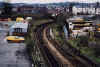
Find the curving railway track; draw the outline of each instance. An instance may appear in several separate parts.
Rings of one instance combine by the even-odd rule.
[[[43,24],[37,27],[35,33],[36,34],[35,37],[37,45],[41,52],[43,57],[44,57],[45,60],[48,67],[60,67],[58,62],[57,62],[49,51],[47,47],[46,49],[46,46],[44,46],[45,43],[44,42],[42,38],[43,38],[42,33],[43,35],[43,30],[47,25],[48,27],[48,23],[44,24]]]
[[[84,57],[80,55],[81,56],[77,56],[72,54],[74,52],[70,53],[69,51],[73,51],[71,49],[67,50],[67,51],[60,47],[57,42],[53,40],[50,36],[50,27],[49,29],[50,24],[53,24],[51,23],[48,23],[40,25],[36,28],[35,33],[36,35],[35,36],[36,42],[38,46],[38,47],[40,50],[48,66],[49,67],[97,67],[94,63],[89,60],[86,60],[88,59]]]
[[[48,42],[48,45],[47,46],[48,48],[50,48],[52,55],[54,51],[56,50],[56,53],[60,53],[60,55],[62,55],[62,57],[61,56],[59,57],[60,58],[60,61],[69,61],[69,62],[66,62],[66,64],[72,64],[71,66],[68,67],[74,66],[73,67],[97,67],[96,64],[92,62],[91,60],[89,60],[89,59],[81,55],[80,54],[77,50],[74,49],[70,46],[70,49],[68,49],[67,51],[62,48],[58,45],[59,43],[56,42],[56,41],[51,38],[51,36],[50,36],[50,28],[47,27],[47,28],[45,28],[45,30],[44,30],[44,37],[45,37],[44,39],[45,39],[45,41],[47,41]],[[78,55],[77,55],[75,53],[73,54],[74,51],[75,50],[75,51]],[[58,55],[54,54],[54,56],[58,57]],[[69,51],[72,51],[72,52],[69,52]],[[56,49],[54,50],[54,48]],[[50,46],[50,45],[52,45]],[[53,46],[51,47],[51,46]],[[54,47],[52,48],[52,47]],[[52,51],[53,50],[53,51]],[[75,54],[75,55],[74,55]],[[63,59],[64,58],[64,59]]]

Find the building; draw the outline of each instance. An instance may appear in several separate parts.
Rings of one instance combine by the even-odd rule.
[[[44,14],[47,12],[47,8],[42,6],[37,7],[39,6],[27,5],[23,5],[21,6],[14,6],[12,10],[14,13],[23,14],[29,14],[27,15],[31,14],[29,15],[36,14],[41,14],[39,13]]]
[[[93,25],[93,21],[86,21],[80,17],[74,17],[76,18],[72,18],[67,21],[69,25],[69,28],[72,32],[70,34],[72,37],[83,36],[89,35],[89,31],[93,31],[94,29],[92,23]]]
[[[73,6],[73,10],[72,8],[73,12],[73,14],[75,14],[76,15],[81,13],[86,14],[92,14],[90,15],[100,14],[100,6],[97,7],[93,6],[81,6],[77,5],[79,6]],[[96,8],[97,8],[97,9],[96,10]]]
[[[14,13],[23,14],[34,14],[39,13],[39,9],[41,9],[39,7],[35,7],[31,5],[23,5],[21,6],[14,6],[12,9],[12,10]]]
[[[24,5],[19,7],[18,8],[18,12],[26,14],[30,13],[29,14],[31,13],[35,13],[36,11],[36,9],[32,6],[28,6]]]

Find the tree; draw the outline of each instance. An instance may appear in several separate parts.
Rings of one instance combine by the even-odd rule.
[[[94,54],[96,57],[100,57],[100,45],[99,47],[95,47],[94,50]]]
[[[68,37],[70,37],[70,34],[69,25],[66,20],[72,16],[72,14],[70,13],[59,13],[61,14],[57,15],[56,19],[56,23],[59,25],[59,29],[62,30],[63,30],[63,27],[65,24],[68,32]]]
[[[88,41],[88,37],[84,36],[80,36],[79,38],[78,45],[80,47],[87,47],[89,42]]]
[[[73,6],[76,4],[72,3],[69,5],[69,11],[72,15],[73,11]]]
[[[12,13],[12,5],[8,3],[4,3],[4,13],[2,14],[7,15],[11,15]]]

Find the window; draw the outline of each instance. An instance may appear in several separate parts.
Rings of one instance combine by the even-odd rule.
[[[18,33],[21,33],[22,32],[22,28],[16,28],[15,27],[14,32]]]

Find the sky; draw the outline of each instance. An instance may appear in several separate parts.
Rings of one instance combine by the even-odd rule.
[[[100,0],[9,0],[11,3],[58,3],[58,2],[85,2],[88,3],[89,2],[90,3],[99,1],[100,2]],[[4,0],[0,0],[0,1],[4,1]],[[5,1],[6,1],[6,0]]]

